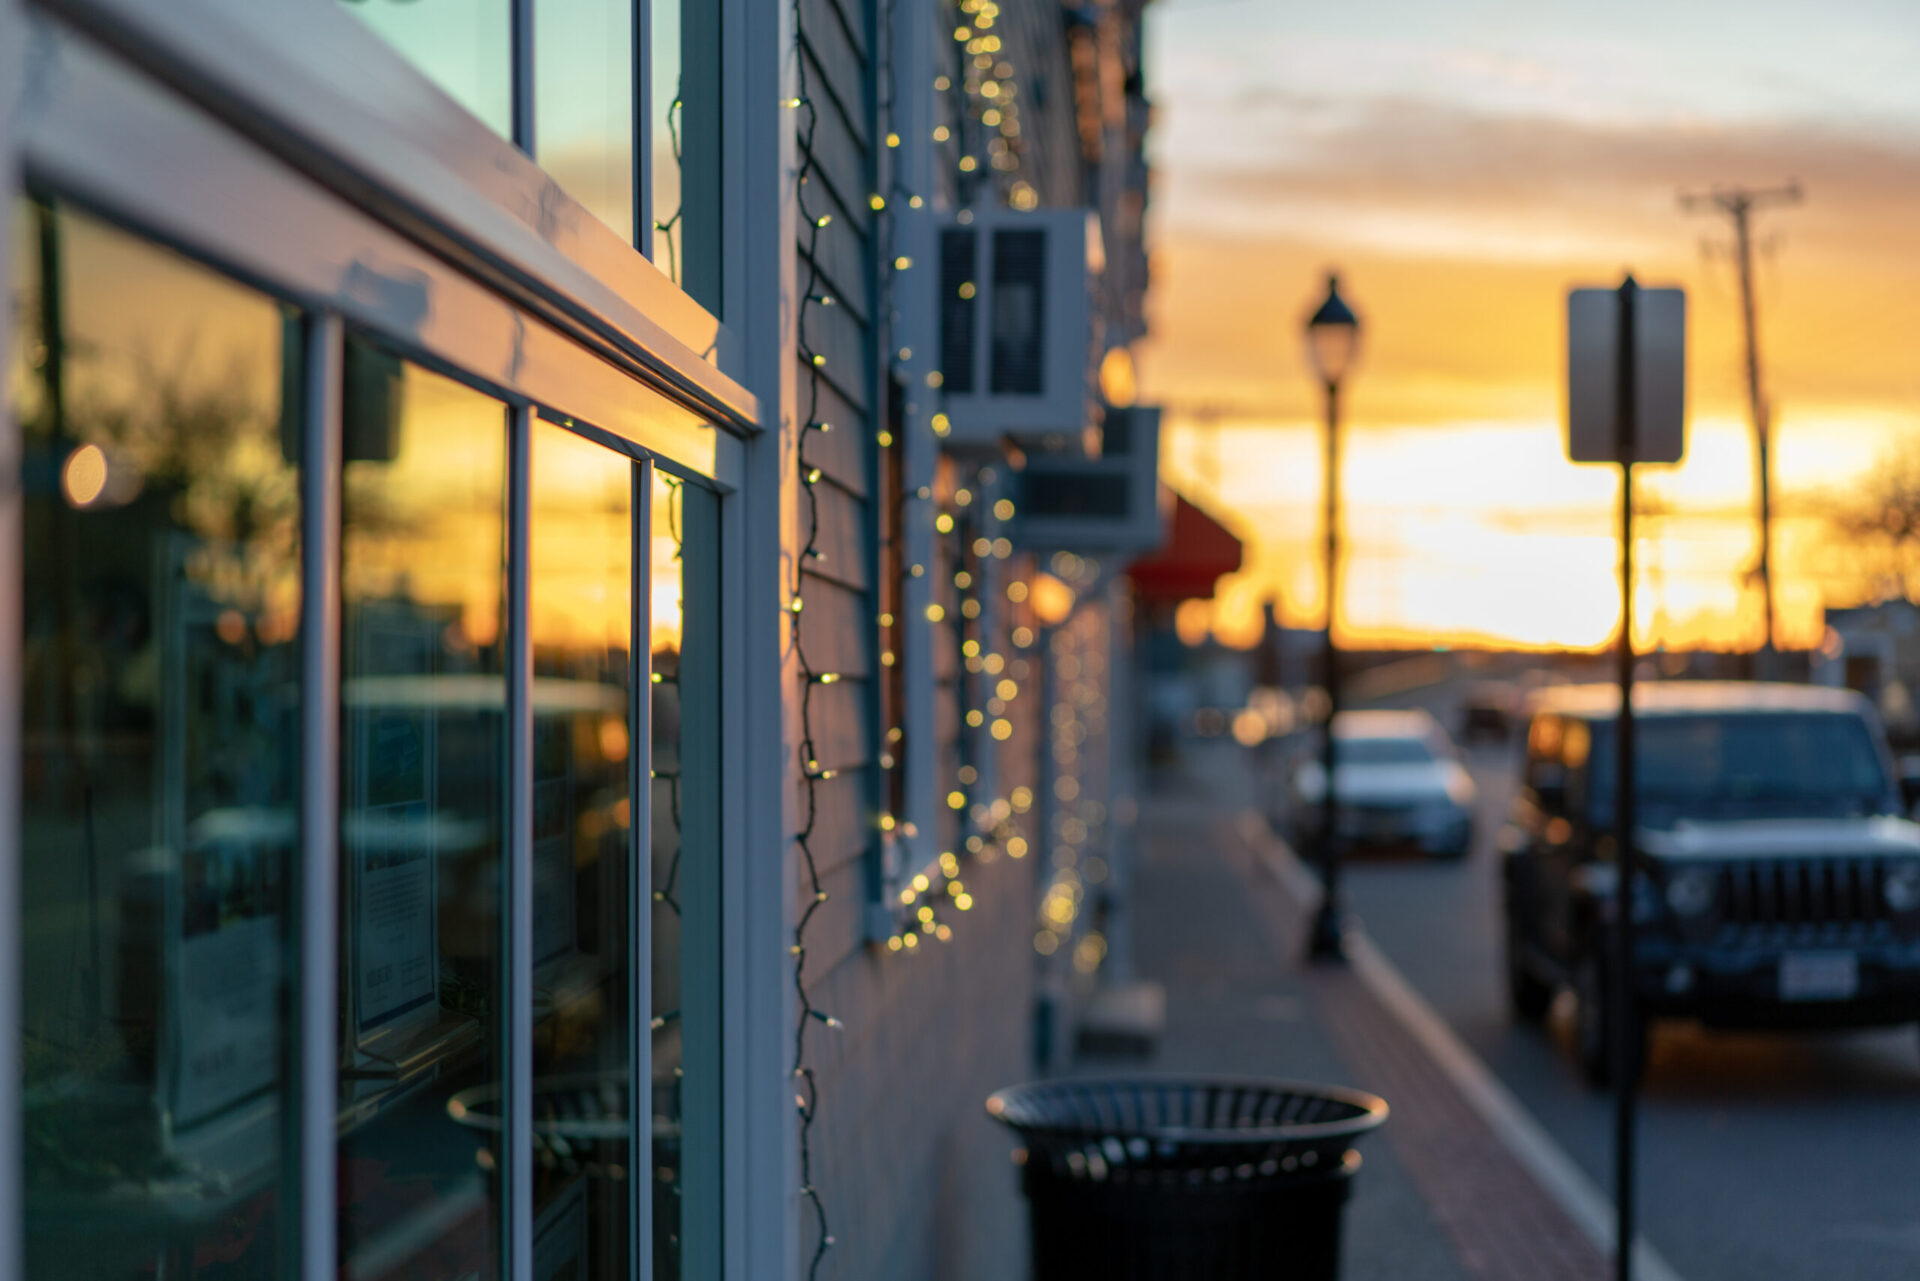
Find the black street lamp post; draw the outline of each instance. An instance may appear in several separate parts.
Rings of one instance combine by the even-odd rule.
[[[1339,396],[1341,384],[1358,351],[1360,320],[1339,294],[1337,276],[1329,273],[1326,298],[1305,323],[1309,363],[1326,392],[1326,454],[1324,530],[1326,620],[1323,653],[1323,686],[1326,696],[1322,765],[1323,783],[1317,852],[1323,895],[1309,933],[1308,956],[1315,960],[1344,960],[1338,874],[1335,717],[1340,705],[1339,669],[1333,629],[1337,593],[1338,533]]]

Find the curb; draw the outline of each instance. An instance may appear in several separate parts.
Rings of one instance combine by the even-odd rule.
[[[1413,1038],[1513,1156],[1605,1256],[1613,1256],[1614,1203],[1565,1152],[1507,1088],[1456,1035],[1362,931],[1350,927],[1345,938],[1352,973]],[[1266,855],[1263,861],[1279,882],[1283,893],[1305,909],[1316,906],[1321,895],[1319,880],[1286,843],[1272,833],[1261,816],[1248,811],[1238,820],[1240,833],[1250,846]],[[1641,1234],[1634,1245],[1634,1275],[1644,1281],[1683,1281],[1679,1274]]]

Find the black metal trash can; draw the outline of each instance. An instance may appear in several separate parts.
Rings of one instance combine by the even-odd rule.
[[[1350,1145],[1387,1118],[1385,1101],[1361,1091],[1277,1081],[1136,1077],[1050,1081],[1011,1087],[989,1097],[988,1113],[1017,1132],[1025,1148],[1016,1154],[1030,1208],[1032,1281],[1198,1281],[1338,1281],[1342,1214],[1360,1158]]]

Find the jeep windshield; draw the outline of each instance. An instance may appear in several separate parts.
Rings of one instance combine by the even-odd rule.
[[[1776,817],[1845,817],[1898,812],[1897,798],[1868,725],[1858,716],[1842,713],[1705,713],[1649,716],[1635,721],[1638,822],[1651,827],[1664,827],[1680,819],[1723,820]],[[1612,822],[1615,762],[1612,720],[1594,723],[1589,756],[1589,816],[1597,827]]]

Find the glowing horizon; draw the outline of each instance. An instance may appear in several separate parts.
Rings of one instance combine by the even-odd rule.
[[[1748,648],[1760,643],[1752,433],[1747,421],[1737,294],[1731,264],[1702,256],[1699,241],[1724,227],[1680,212],[1676,193],[1720,181],[1804,181],[1808,203],[1760,221],[1762,244],[1784,235],[1785,247],[1758,259],[1762,351],[1774,410],[1775,602],[1782,643],[1818,644],[1825,603],[1854,603],[1885,590],[1874,571],[1829,538],[1822,517],[1888,452],[1920,445],[1920,89],[1897,67],[1920,51],[1920,12],[1863,2],[1812,23],[1781,4],[1741,8],[1756,38],[1730,53],[1701,15],[1665,24],[1660,46],[1622,42],[1627,21],[1523,10],[1492,0],[1471,6],[1487,23],[1397,0],[1378,0],[1356,11],[1280,14],[1241,4],[1169,6],[1157,10],[1153,334],[1141,350],[1142,400],[1167,404],[1164,475],[1243,535],[1248,559],[1208,611],[1223,640],[1250,643],[1269,597],[1289,625],[1318,626],[1324,612],[1318,540],[1322,466],[1318,395],[1303,370],[1298,321],[1332,265],[1367,326],[1362,362],[1345,395],[1342,480],[1345,556],[1336,629],[1349,643],[1416,647],[1474,643],[1597,649],[1617,630],[1617,482],[1609,469],[1571,466],[1562,456],[1562,310],[1567,287],[1611,283],[1630,265],[1644,283],[1678,283],[1690,291],[1690,457],[1680,468],[1644,470],[1635,637],[1646,646]],[[1211,430],[1196,410],[1223,406]]]

